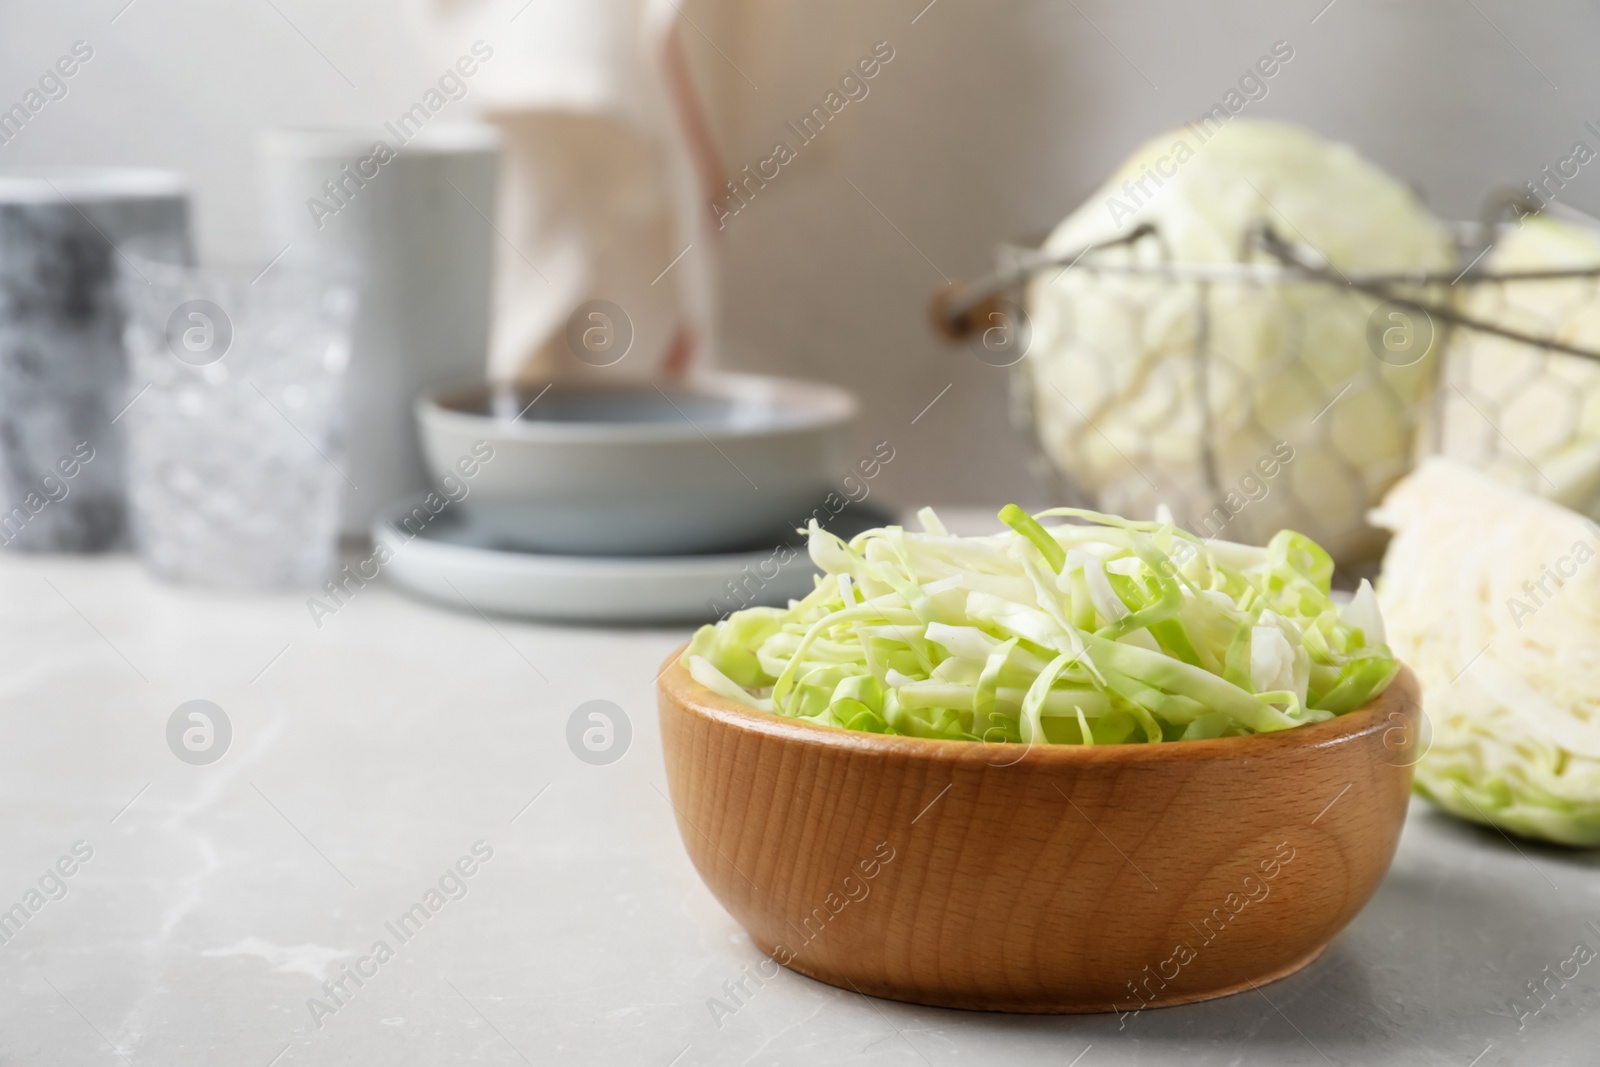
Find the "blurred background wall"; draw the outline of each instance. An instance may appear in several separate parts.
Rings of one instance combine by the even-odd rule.
[[[868,411],[861,442],[891,440],[897,454],[881,485],[897,504],[1043,501],[1024,464],[1026,450],[1007,422],[1005,372],[939,342],[925,326],[928,295],[947,278],[970,278],[990,266],[996,242],[1036,238],[1076,206],[1136,144],[1213,106],[1277,40],[1295,52],[1247,114],[1295,120],[1356,147],[1384,168],[1416,184],[1442,215],[1472,216],[1491,185],[1525,183],[1567,156],[1591,119],[1600,125],[1599,6],[1572,0],[1520,6],[1507,0],[1304,0],[1240,3],[924,0],[685,1],[683,42],[708,106],[719,150],[732,171],[767,158],[786,123],[808,113],[879,40],[894,50],[864,99],[852,103],[722,230],[719,257],[722,364],[824,378],[858,389]],[[19,100],[76,40],[89,43],[94,56],[0,153],[0,165],[118,163],[182,168],[196,181],[198,241],[207,256],[264,262],[255,173],[256,130],[271,125],[378,125],[417,99],[463,42],[425,42],[417,9],[380,0],[70,0],[0,5],[0,110]],[[1560,195],[1579,208],[1600,211],[1600,180],[1586,168]],[[470,94],[450,117],[471,116]]]

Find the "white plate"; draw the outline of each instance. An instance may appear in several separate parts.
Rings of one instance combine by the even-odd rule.
[[[505,547],[502,536],[467,510],[449,504],[426,524],[400,525],[417,506],[421,497],[402,500],[384,511],[374,523],[371,536],[391,553],[383,569],[400,586],[425,598],[486,613],[568,621],[605,622],[666,622],[711,621],[739,608],[756,605],[781,606],[812,591],[815,570],[805,552],[802,536],[794,534],[787,553],[776,546],[729,554],[628,557],[546,555]],[[848,504],[828,526],[844,537],[886,522],[883,514],[864,505]]]

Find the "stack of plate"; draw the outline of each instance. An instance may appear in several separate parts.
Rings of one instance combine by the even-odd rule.
[[[381,565],[400,585],[423,596],[480,611],[560,620],[653,622],[711,620],[748,605],[785,603],[810,591],[815,573],[798,530],[813,519],[844,537],[882,523],[885,517],[834,488],[845,469],[845,447],[856,406],[851,394],[830,386],[743,375],[714,375],[681,382],[625,386],[476,384],[433,391],[418,401],[417,415],[435,490],[398,502],[377,518],[372,531]]]

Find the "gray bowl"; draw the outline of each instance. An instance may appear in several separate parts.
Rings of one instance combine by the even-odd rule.
[[[848,432],[858,407],[852,394],[834,386],[761,376],[714,373],[675,383],[512,385],[479,382],[436,389],[419,398],[416,408],[424,452],[440,495],[494,527],[500,544],[535,552],[592,555],[661,555],[734,550],[770,542],[786,528],[805,523],[846,469]]]

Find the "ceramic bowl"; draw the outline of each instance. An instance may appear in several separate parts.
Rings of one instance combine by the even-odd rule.
[[[702,879],[762,951],[795,971],[843,988],[914,1003],[1013,1012],[1127,1012],[1217,997],[1286,976],[1312,962],[1373,894],[1394,854],[1407,807],[1420,711],[1418,684],[1408,669],[1369,706],[1326,722],[1266,735],[1152,745],[1012,746],[874,735],[821,727],[745,708],[708,692],[675,661],[659,681],[659,704],[667,777],[682,839]]]
[[[577,555],[655,555],[734,550],[774,541],[786,528],[803,524],[845,471],[850,424],[858,409],[853,395],[834,386],[752,375],[716,374],[674,384],[587,385],[578,383],[528,386],[480,383],[436,389],[419,399],[416,409],[425,455],[436,483],[452,476],[468,493],[460,503],[499,531],[498,540],[507,547]]]

